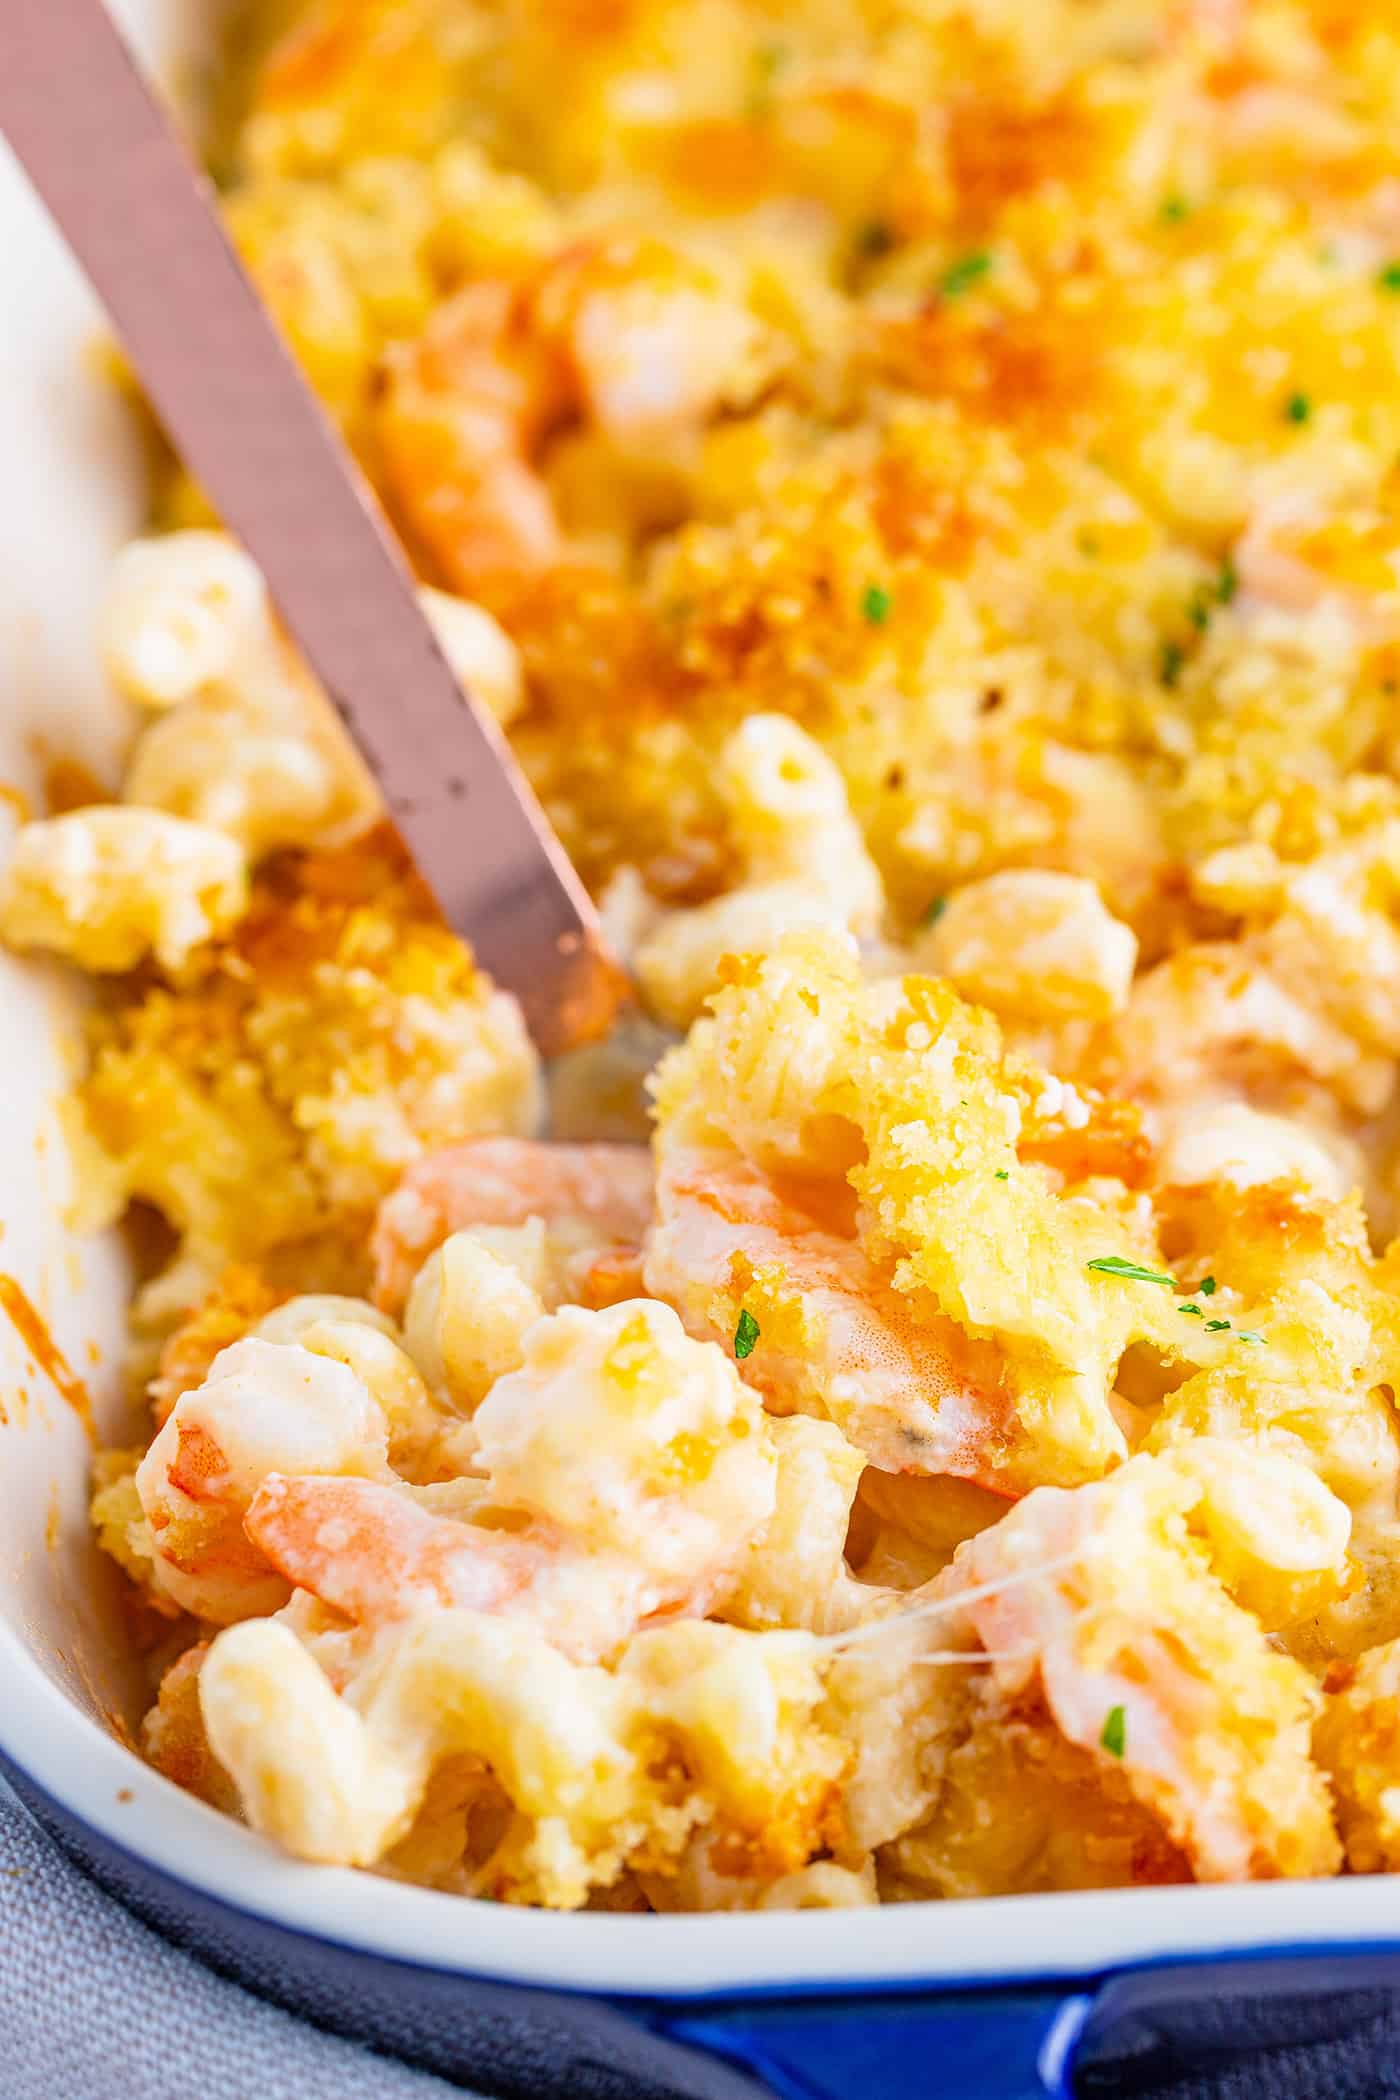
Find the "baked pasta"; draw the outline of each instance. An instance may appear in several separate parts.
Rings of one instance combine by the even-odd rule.
[[[517,1010],[440,923],[249,562],[158,442],[152,528],[116,563],[99,645],[136,725],[116,792],[20,828],[0,891],[0,932],[104,979],[69,1123],[90,1224],[144,1220],[130,1375],[146,1421],[98,1462],[92,1519],[130,1589],[153,1674],[143,1749],[159,1770],[293,1851],[447,1890],[552,1907],[745,1910],[1400,1867],[1400,393],[1400,23],[1372,0],[261,0],[235,24],[209,132],[232,234],[416,561],[427,610],[465,684],[506,730],[604,913],[664,1049],[637,1112],[620,1055],[542,1075]]]

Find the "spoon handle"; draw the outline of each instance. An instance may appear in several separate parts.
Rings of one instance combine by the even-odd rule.
[[[470,941],[481,965],[518,996],[540,1045],[549,1052],[602,1031],[618,1000],[619,974],[607,953],[593,906],[492,719],[465,699],[415,598],[410,572],[367,485],[298,369],[222,228],[211,192],[99,0],[0,0],[0,127],[105,305],[163,425],[223,519],[264,571],[282,617],[376,777],[390,812],[451,925]]]

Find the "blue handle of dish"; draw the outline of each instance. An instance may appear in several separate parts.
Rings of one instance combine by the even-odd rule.
[[[1341,1945],[1254,1947],[1232,1955],[1150,1960],[1082,1983],[919,1992],[875,1998],[750,1998],[663,2013],[666,2034],[741,2069],[782,2100],[1071,2100],[1079,2056],[1127,2051],[1139,2064],[1151,2055],[1176,2071],[1255,2059],[1261,2051],[1329,2046],[1380,2016],[1400,1992],[1400,1946],[1353,1942]]]
[[[938,2095],[965,2100],[1071,2100],[1072,2057],[1094,2001],[1092,1994],[1029,1990],[892,1997],[874,2001],[751,2001],[666,2020],[666,2033],[755,2075],[778,2100],[928,2100]]]

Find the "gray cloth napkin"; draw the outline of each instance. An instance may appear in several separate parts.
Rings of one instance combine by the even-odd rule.
[[[461,2100],[465,2089],[306,2024],[217,1975],[140,1923],[91,1882],[46,1838],[0,1780],[0,2093],[7,2100],[257,2100]]]

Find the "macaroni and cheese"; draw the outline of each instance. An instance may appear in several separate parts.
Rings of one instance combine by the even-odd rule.
[[[232,234],[415,560],[428,613],[464,683],[509,735],[669,1043],[650,1079],[651,1140],[629,1143],[616,1070],[597,1062],[598,1127],[550,1135],[549,1087],[516,1007],[442,925],[252,566],[173,458],[160,464],[151,530],[117,561],[99,646],[136,726],[114,798],[22,826],[0,882],[0,933],[104,978],[69,1119],[89,1224],[144,1218],[129,1375],[146,1422],[97,1464],[92,1519],[150,1638],[145,1753],[162,1772],[296,1853],[455,1892],[564,1908],[744,1910],[1400,1867],[1400,653],[1400,23],[1377,0],[607,0],[251,0],[229,48],[212,144]]]

